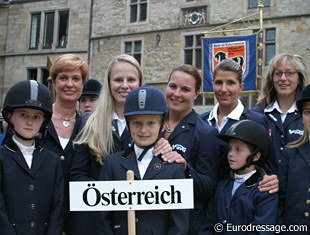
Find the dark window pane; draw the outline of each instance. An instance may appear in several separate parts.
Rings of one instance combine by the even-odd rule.
[[[197,47],[201,47],[201,42],[203,35],[196,35],[196,45]]]
[[[269,7],[270,5],[270,0],[265,0],[264,5],[265,7]]]
[[[137,20],[137,5],[133,5],[131,6],[130,17],[130,22],[136,22]]]
[[[193,45],[193,36],[185,36],[185,47],[192,47]]]
[[[131,3],[137,3],[138,0],[131,0]]]
[[[140,21],[145,21],[147,17],[147,4],[145,3],[146,4],[141,4],[140,7]]]
[[[202,57],[201,59],[202,55],[202,50],[200,49],[196,49],[196,62],[195,66],[197,69],[201,69],[202,63]]]
[[[275,41],[276,36],[275,33],[276,33],[275,29],[266,29],[266,41]]]
[[[248,6],[249,10],[251,8],[257,8],[258,4],[258,0],[248,0]]]
[[[49,76],[49,73],[47,69],[46,68],[42,68],[41,70],[42,82],[44,85],[48,87],[48,81],[47,80]]]
[[[58,47],[66,47],[68,36],[68,25],[69,13],[68,11],[64,11],[59,13],[58,34]]]
[[[265,51],[265,63],[266,65],[269,64],[270,59],[275,56],[275,44],[266,44]]]
[[[27,70],[28,74],[28,80],[37,80],[37,69],[29,69]]]
[[[199,94],[195,100],[194,103],[194,105],[203,105],[203,98],[201,94]]]
[[[141,54],[135,54],[133,55],[135,59],[139,62],[140,65],[141,63]]]
[[[141,41],[137,41],[135,42],[134,43],[134,52],[141,52],[142,48],[142,42]]]
[[[52,48],[53,39],[54,29],[54,13],[47,13],[45,16],[44,34],[43,43],[43,47],[46,48]]]
[[[35,14],[34,13],[31,17],[31,24],[30,41],[30,48],[33,49],[37,49],[38,47],[39,42],[40,28],[40,24],[41,14],[39,13]]]
[[[187,64],[192,64],[193,60],[193,53],[192,49],[188,50],[184,50],[184,63]]]
[[[130,54],[131,54],[132,50],[132,43],[130,42],[125,42],[125,53]]]

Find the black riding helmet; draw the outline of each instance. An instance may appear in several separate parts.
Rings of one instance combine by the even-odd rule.
[[[233,125],[223,134],[216,135],[219,138],[228,143],[230,139],[238,139],[246,142],[257,147],[254,155],[248,157],[254,157],[257,151],[260,151],[262,154],[259,160],[253,163],[253,159],[247,159],[247,167],[254,164],[257,165],[262,165],[266,163],[271,153],[271,140],[268,131],[260,124],[256,122],[249,120],[241,120]]]
[[[310,101],[310,84],[308,85],[307,86],[303,88],[302,92],[301,92],[299,97],[296,103],[298,110],[300,114],[301,115],[302,115],[303,109],[303,104],[308,101]]]
[[[100,95],[101,87],[102,89],[102,84],[98,81],[94,79],[88,79],[85,83],[83,87],[83,89],[81,97],[84,96],[98,96]]]
[[[15,84],[11,87],[6,95],[4,100],[2,113],[3,117],[8,124],[12,126],[8,118],[8,113],[12,113],[14,109],[19,108],[31,108],[40,110],[44,112],[45,121],[42,126],[41,130],[46,128],[47,124],[51,118],[52,114],[52,98],[48,89],[46,86],[33,80],[28,80],[26,81],[21,81]]]

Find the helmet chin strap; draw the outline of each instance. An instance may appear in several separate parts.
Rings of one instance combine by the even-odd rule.
[[[28,141],[33,140],[38,137],[41,137],[42,134],[41,133],[37,133],[37,134],[30,138],[27,138],[23,136],[16,131],[14,129],[13,133],[14,131],[14,134],[23,140]]]
[[[236,170],[233,170],[233,172],[239,172],[244,170],[252,165],[253,165],[256,163],[252,161],[259,150],[257,147],[247,158],[246,160],[246,164],[240,168]]]

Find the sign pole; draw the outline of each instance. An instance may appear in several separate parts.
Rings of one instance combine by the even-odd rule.
[[[135,211],[133,210],[128,210],[127,215],[128,213],[128,235],[136,235],[135,218]],[[127,173],[127,180],[130,181],[134,180],[134,172],[132,170],[128,170]]]

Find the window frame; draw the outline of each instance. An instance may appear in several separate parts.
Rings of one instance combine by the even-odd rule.
[[[40,37],[41,19],[41,12],[34,12],[36,13],[31,13],[30,33],[29,45],[29,49],[38,49],[40,41]],[[34,27],[34,16],[36,16],[37,20],[36,24]],[[35,44],[33,47],[32,44]],[[33,28],[35,27],[35,29]],[[34,43],[33,41],[34,39]]]
[[[248,8],[249,9],[257,9],[258,7],[258,0],[253,0],[255,1],[251,0],[253,1],[250,0],[247,0]],[[265,0],[264,3],[264,7],[270,7],[270,2],[271,0]],[[253,6],[252,2],[256,1],[254,5]],[[266,5],[266,2],[268,1],[268,5]]]
[[[203,69],[202,68],[202,45],[201,40],[204,36],[204,34],[202,33],[195,33],[193,34],[187,34],[183,36],[184,41],[183,54],[183,63],[184,63],[191,64],[197,68],[199,70]],[[193,41],[192,45],[188,46],[186,44],[186,39],[187,37],[191,37],[193,38],[192,43]],[[191,51],[191,62],[189,63],[189,61],[186,57],[186,51]],[[198,37],[200,37],[200,40],[198,40]]]
[[[123,41],[123,53],[130,55],[137,59],[138,63],[139,61],[140,67],[142,64],[142,60],[143,44],[143,40],[141,39],[136,39],[132,40],[127,40]],[[131,44],[131,48],[130,51],[126,51],[126,44]],[[137,51],[137,43],[140,43],[140,51]]]
[[[128,0],[129,18],[129,22],[130,24],[147,22],[148,18],[148,0]],[[132,19],[133,13],[133,8],[136,7],[135,11],[136,11],[135,17],[136,18]],[[145,12],[143,11],[142,6],[143,6],[146,5],[145,8]],[[140,18],[144,15],[145,15],[145,18],[143,19]]]
[[[70,14],[69,10],[60,10],[59,12],[58,10],[58,15],[57,32],[57,48],[66,48],[67,46],[68,40],[69,22]],[[62,14],[66,14],[67,15],[66,20],[66,22],[61,21],[63,20],[61,16]],[[64,23],[66,24],[64,30],[66,32],[63,32],[63,27],[60,26],[65,24]],[[65,36],[64,37],[64,38],[61,37]]]
[[[44,15],[44,20],[43,37],[43,43],[42,48],[45,49],[52,49],[53,47],[54,42],[55,20],[55,12],[46,12]],[[52,18],[49,18],[49,16],[52,16]],[[50,21],[51,19],[52,23],[47,21]]]
[[[271,58],[276,55],[276,28],[266,28],[264,31],[264,57],[265,65],[268,65]],[[274,38],[270,39],[271,40],[267,39],[267,31],[271,31],[272,29],[274,32]],[[268,46],[272,46],[274,47],[274,51],[273,55],[269,56],[271,55],[267,54],[267,47],[270,47]]]

